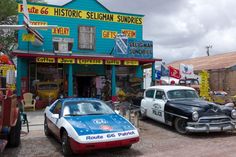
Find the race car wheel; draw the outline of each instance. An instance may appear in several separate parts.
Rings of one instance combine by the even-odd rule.
[[[47,121],[45,116],[44,123],[44,132],[46,136],[50,136],[51,134],[49,129],[48,126]]]
[[[71,156],[72,155],[72,151],[70,145],[68,135],[66,131],[63,131],[62,136],[61,143],[62,141],[62,151],[65,157],[66,156]]]
[[[176,129],[178,133],[182,134],[186,134],[187,132],[186,128],[187,124],[187,121],[185,119],[177,117],[174,122],[175,129]]]
[[[11,147],[16,147],[20,145],[20,141],[21,129],[21,118],[19,113],[17,121],[15,126],[11,127],[11,129],[8,137],[9,143],[7,144]]]

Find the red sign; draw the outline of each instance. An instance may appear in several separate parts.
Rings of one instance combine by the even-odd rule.
[[[180,71],[177,69],[171,66],[169,66],[169,76],[177,79],[180,79]]]

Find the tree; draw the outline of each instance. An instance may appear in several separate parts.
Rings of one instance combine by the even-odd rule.
[[[0,25],[12,25],[17,24],[17,4],[15,0],[0,0]],[[16,31],[12,30],[10,30],[4,29],[6,30],[0,29],[0,52],[2,52],[8,55],[9,55],[9,53],[17,42],[16,37]]]

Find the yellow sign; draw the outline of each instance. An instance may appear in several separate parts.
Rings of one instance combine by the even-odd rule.
[[[124,61],[124,65],[131,66],[135,66],[139,65],[139,61]]]
[[[37,63],[55,63],[55,58],[49,58],[41,57],[37,57],[36,60]]]
[[[117,35],[118,33],[115,31],[103,30],[102,33],[102,38],[114,39]]]
[[[208,79],[209,77],[209,73],[207,71],[203,70],[204,71],[200,72],[201,79],[200,86],[200,96],[203,97],[208,100],[211,101],[211,98],[209,92],[210,86],[209,88],[209,83]]]
[[[35,35],[33,34],[23,34],[22,39],[22,41],[33,42],[35,41]]]
[[[136,31],[134,30],[130,30],[122,29],[122,34],[123,34],[130,38],[136,38]]]
[[[131,16],[120,14],[109,13],[95,12],[83,10],[79,10],[64,8],[59,8],[46,6],[28,5],[28,9],[30,14],[42,15],[49,16],[54,16],[71,18],[84,19],[89,20],[93,20],[109,22],[113,22],[129,24],[142,25],[143,23],[143,18],[140,16]],[[22,4],[19,4],[18,7],[18,12],[21,13],[23,12],[23,8]]]
[[[121,61],[117,60],[106,60],[105,63],[107,65],[120,65],[121,63]]]
[[[49,24],[47,22],[41,21],[30,21],[31,26],[32,25],[36,25],[34,26],[40,25],[47,26]],[[42,30],[48,30],[46,29],[39,29]]]
[[[57,27],[52,29],[52,34],[55,35],[62,35],[69,36],[70,34],[70,28],[68,27]]]
[[[94,64],[99,65],[103,64],[103,60],[97,59],[77,59],[77,64],[86,64],[90,65]]]
[[[57,59],[58,63],[67,64],[74,64],[75,63],[75,59],[62,58],[58,58],[58,61]]]
[[[6,77],[8,69],[9,70],[15,70],[15,69],[14,65],[10,65],[0,64],[0,76],[5,77]]]

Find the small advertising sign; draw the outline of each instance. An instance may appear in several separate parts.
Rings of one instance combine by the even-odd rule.
[[[34,42],[35,40],[35,35],[33,34],[23,34],[22,39],[23,41],[28,42]]]
[[[193,65],[186,65],[181,63],[180,66],[180,74],[182,79],[190,78],[194,78],[194,74]]]

